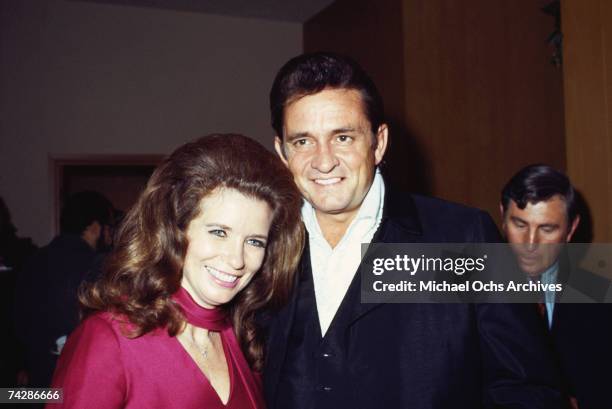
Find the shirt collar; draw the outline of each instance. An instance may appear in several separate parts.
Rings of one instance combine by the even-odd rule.
[[[361,205],[357,214],[350,224],[341,241],[344,241],[344,238],[350,235],[355,225],[362,221],[366,221],[373,226],[378,225],[382,217],[384,204],[385,188],[384,182],[379,170],[377,168],[372,184]],[[316,216],[314,207],[306,200],[304,200],[301,212],[304,223],[311,239],[321,240],[325,241]]]
[[[557,261],[551,265],[547,270],[542,273],[540,279],[542,283],[547,284],[556,283],[557,279],[559,263]]]

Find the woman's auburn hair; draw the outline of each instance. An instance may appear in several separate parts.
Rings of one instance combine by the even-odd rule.
[[[263,337],[256,324],[255,313],[262,308],[277,308],[287,301],[293,285],[304,242],[304,229],[300,215],[302,198],[289,171],[275,155],[253,140],[242,135],[228,134],[214,134],[197,139],[180,147],[164,160],[152,175],[137,202],[128,213],[117,233],[114,250],[105,261],[102,278],[82,289],[79,296],[83,317],[98,311],[108,311],[126,318],[131,325],[128,336],[137,337],[159,328],[166,328],[170,336],[174,336],[182,330],[186,319],[170,297],[181,287],[183,265],[188,245],[187,229],[190,222],[199,215],[201,199],[219,188],[234,189],[246,196],[264,201],[272,208],[273,216],[263,264],[250,283],[229,303],[223,306],[231,318],[236,336],[249,363],[254,370],[261,370],[263,362]]]

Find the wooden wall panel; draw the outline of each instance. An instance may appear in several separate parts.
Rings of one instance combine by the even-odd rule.
[[[564,34],[565,106],[568,172],[573,182],[583,195],[590,209],[594,242],[612,242],[612,4],[607,0],[582,1],[578,0],[562,0],[562,25]]]
[[[554,28],[554,20],[540,11],[538,3],[530,0],[499,2],[472,0],[464,2],[404,0],[404,8],[406,120],[414,136],[425,149],[433,194],[452,200],[484,208],[496,217],[500,190],[509,177],[520,168],[533,162],[544,162],[563,169],[565,165],[562,72],[549,63],[550,52],[545,41]]]

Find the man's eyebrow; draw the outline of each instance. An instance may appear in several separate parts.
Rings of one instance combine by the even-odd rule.
[[[510,216],[510,219],[514,222],[519,222],[525,224],[527,224],[527,221],[517,216]]]
[[[309,137],[312,135],[308,132],[296,132],[296,133],[285,135],[285,142],[289,143],[298,139]],[[334,129],[331,132],[332,135],[335,135],[343,133],[349,133],[360,132],[359,128],[348,126],[344,126],[346,127],[342,127]]]
[[[286,142],[291,142],[298,139],[304,138],[309,136],[311,135],[307,132],[297,132],[299,133],[295,133],[287,135],[285,137]]]
[[[360,130],[353,127],[342,127],[340,128],[334,129],[332,132],[332,134],[345,133],[356,132]]]
[[[544,223],[542,224],[538,224],[537,228],[556,228],[560,227],[560,225],[556,223]],[[517,222],[525,224],[528,224],[528,222],[517,216],[510,216],[510,218],[513,222]]]
[[[560,227],[560,225],[556,223],[546,223],[538,225],[539,228],[556,228]]]

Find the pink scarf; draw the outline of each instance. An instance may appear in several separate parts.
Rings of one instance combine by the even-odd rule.
[[[227,344],[230,356],[225,359],[232,359],[237,370],[236,382],[242,382],[249,398],[249,402],[236,402],[236,408],[243,408],[250,407],[256,409],[260,409],[265,407],[262,396],[260,376],[254,374],[250,368],[241,350],[235,335],[228,316],[225,312],[218,308],[210,309],[205,308],[197,304],[185,289],[182,286],[172,297],[174,301],[178,303],[187,321],[192,325],[214,331],[220,332]]]

